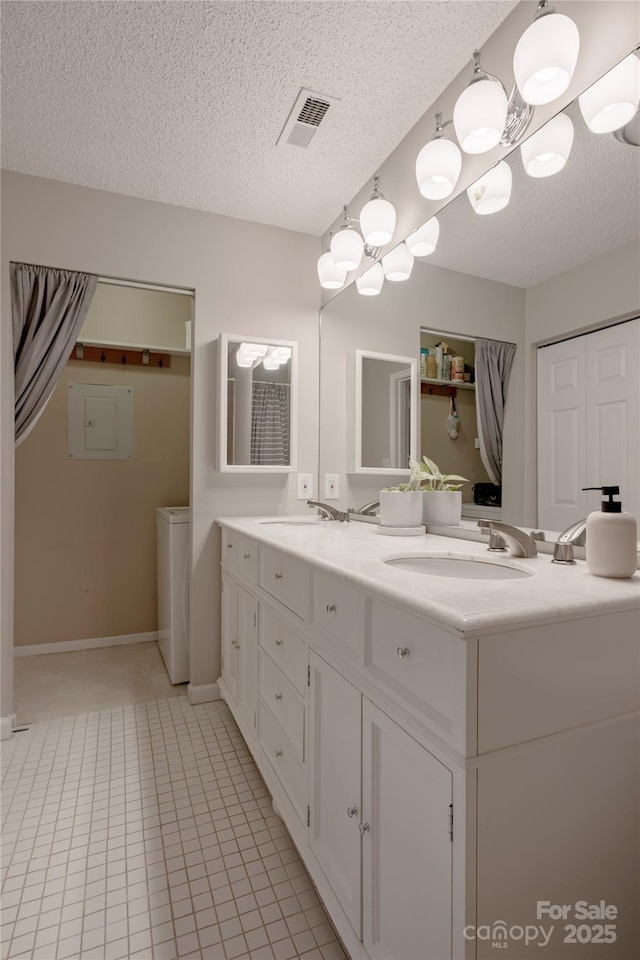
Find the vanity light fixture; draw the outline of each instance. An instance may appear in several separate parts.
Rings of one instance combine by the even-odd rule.
[[[475,212],[480,215],[489,215],[504,209],[509,202],[512,183],[512,173],[510,167],[505,161],[501,161],[486,173],[467,189],[468,197]]]
[[[406,238],[405,242],[409,250],[414,257],[422,257],[430,255],[435,251],[438,241],[440,228],[438,219],[434,216]]]
[[[395,229],[396,219],[396,212],[394,207],[379,190],[379,176],[374,176],[374,188],[371,198],[363,207],[360,214],[360,228],[366,244],[372,247],[382,247],[391,241]]]
[[[580,110],[589,129],[594,133],[601,134],[615,131],[626,124],[636,113],[640,100],[640,61],[636,55],[632,53],[596,82],[579,97]]]
[[[480,50],[475,50],[473,54],[473,73],[469,84],[456,101],[453,113],[453,122],[457,137],[463,151],[470,154],[480,154],[489,151],[500,142],[506,124],[508,107],[508,98],[504,87],[500,80],[485,72],[480,65]]]
[[[406,242],[402,242],[382,258],[383,273],[386,279],[393,282],[403,281],[409,279],[412,271],[414,261],[414,257],[407,246]]]
[[[416,177],[419,190],[422,195],[429,199],[443,199],[450,195],[455,188],[460,174],[462,163],[462,157],[460,149],[457,144],[447,138],[443,131],[444,126],[451,124],[451,120],[442,124],[442,113],[436,113],[436,127],[434,137],[421,149],[416,160]]]
[[[356,279],[356,286],[359,293],[364,296],[375,296],[380,294],[384,281],[384,271],[382,263],[376,263]]]
[[[574,127],[570,118],[563,112],[553,118],[521,145],[520,151],[525,170],[529,176],[536,178],[548,177],[557,173],[565,166],[572,147],[574,135]]]
[[[347,204],[343,208],[344,217],[342,225],[336,234],[332,237],[330,247],[331,255],[335,265],[340,270],[349,271],[357,269],[360,264],[364,250],[364,242],[362,236],[351,226],[352,220],[349,218]]]
[[[550,103],[564,93],[569,86],[576,66],[580,44],[579,32],[575,24],[570,18],[555,11],[554,7],[547,4],[547,0],[540,0],[534,20],[521,36],[514,51],[513,66],[517,86],[525,102],[534,105]]]
[[[245,368],[257,367],[261,362],[265,369],[276,369],[281,365],[287,362],[291,357],[291,348],[287,347],[271,347],[266,344],[259,344],[242,342],[239,347],[236,353],[236,363],[238,367]]]
[[[335,264],[331,252],[327,251],[318,258],[317,267],[318,277],[322,287],[328,289],[340,289],[344,284],[346,279],[347,271],[338,268]],[[334,235],[331,231],[330,238]]]

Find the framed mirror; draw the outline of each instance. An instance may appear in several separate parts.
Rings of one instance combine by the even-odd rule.
[[[413,358],[373,352],[357,349],[355,353],[354,396],[354,418],[352,472],[370,474],[397,474],[408,470],[409,457],[417,456],[418,397],[417,359]]]
[[[219,469],[224,472],[290,472],[296,469],[297,410],[296,405],[297,381],[297,345],[294,341],[262,340],[251,337],[221,334],[218,343],[219,371]]]

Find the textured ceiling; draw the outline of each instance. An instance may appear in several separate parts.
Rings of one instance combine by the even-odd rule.
[[[13,2],[1,2],[2,52],[2,166],[12,170],[322,235],[344,203],[354,196],[435,99],[514,7],[514,0],[391,2],[383,0],[248,0],[204,2]],[[331,108],[308,149],[274,146],[301,86],[342,100]]]
[[[424,261],[467,273],[523,287],[527,287],[596,257],[638,237],[640,233],[640,149],[621,143],[612,136],[591,134],[583,121],[578,105],[575,101],[566,111],[573,120],[575,133],[573,147],[566,166],[558,175],[537,180],[525,174],[519,148],[507,159],[513,174],[511,201],[504,210],[492,215],[480,216],[473,211],[465,193],[452,202],[438,217],[441,228],[437,251]]]

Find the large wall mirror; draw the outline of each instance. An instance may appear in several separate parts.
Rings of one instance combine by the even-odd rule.
[[[219,365],[219,470],[234,472],[288,472],[296,469],[296,384],[297,343],[291,341],[269,340],[264,341],[221,334],[218,343]]]
[[[505,408],[502,508],[505,521],[533,526],[536,522],[536,355],[538,346],[619,321],[621,303],[640,314],[640,286],[637,245],[640,234],[640,148],[611,134],[597,135],[588,130],[576,100],[564,112],[573,125],[573,145],[563,170],[550,177],[528,176],[519,146],[506,158],[512,173],[511,201],[499,212],[484,216],[476,214],[465,191],[438,215],[440,228],[437,248],[431,256],[415,260],[410,280],[396,284],[386,281],[378,297],[361,297],[353,283],[321,310],[320,472],[348,472],[348,458],[344,456],[345,406],[338,380],[345,368],[345,353],[361,350],[420,357],[421,330],[438,331],[443,339],[460,337],[460,353],[471,352],[464,344],[480,337],[517,344]],[[439,465],[444,472],[456,472],[455,454],[464,446],[468,456],[467,470],[476,471],[474,413],[463,419],[461,412],[472,403],[467,395],[458,405],[464,444],[446,438],[447,399],[432,399],[429,418],[422,418],[421,455],[437,448]],[[348,500],[373,498],[379,488],[376,478],[346,476]],[[487,480],[480,468],[468,478],[475,483]],[[466,500],[472,499],[470,484],[464,491]],[[434,442],[430,430],[441,431]],[[625,297],[616,296],[624,285]],[[597,297],[592,293],[597,276]],[[441,411],[432,416],[437,402]]]
[[[352,472],[383,475],[408,469],[409,458],[417,455],[417,398],[418,394],[417,363],[415,358],[357,350],[355,354],[354,386],[353,463]]]

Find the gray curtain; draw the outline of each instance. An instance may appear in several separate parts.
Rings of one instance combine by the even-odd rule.
[[[263,381],[253,381],[252,388],[251,442],[251,452],[250,461],[252,465],[289,465],[289,384]]]
[[[481,457],[491,481],[499,486],[502,482],[502,465],[504,408],[510,375],[516,348],[516,344],[486,339],[475,339],[475,365],[477,421]]]
[[[93,275],[20,263],[10,263],[15,381],[15,438],[17,444],[25,437],[42,412],[62,373],[84,320],[95,291],[98,279]]]

